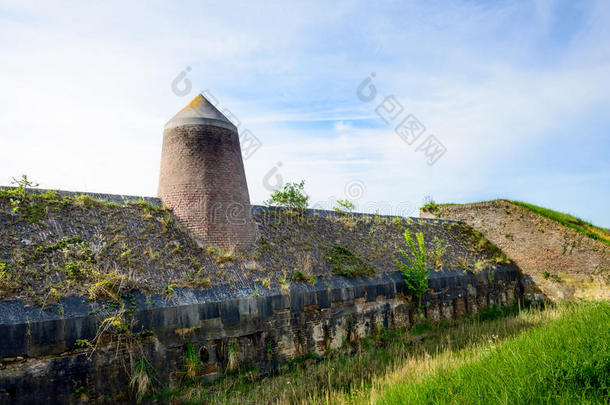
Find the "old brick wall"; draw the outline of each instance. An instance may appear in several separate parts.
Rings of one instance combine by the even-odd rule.
[[[226,128],[210,125],[184,125],[164,130],[161,165],[158,195],[168,207],[172,209],[177,218],[198,238],[211,244],[226,247],[238,246],[247,248],[255,239],[255,227],[250,214],[250,202],[238,136],[236,132]]]
[[[436,214],[440,218],[461,221],[471,226],[482,233],[484,237],[500,248],[517,264],[529,281],[527,295],[539,299],[542,295],[557,300],[579,297],[599,299],[610,299],[610,247],[602,242],[591,238],[548,218],[505,200],[454,205],[440,205]],[[435,217],[435,215],[422,211],[420,217]]]

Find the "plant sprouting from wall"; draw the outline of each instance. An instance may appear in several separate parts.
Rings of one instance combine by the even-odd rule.
[[[343,214],[347,214],[352,213],[355,208],[354,204],[350,201],[347,199],[343,200],[337,200],[336,203],[337,205],[333,208],[335,212]]]
[[[196,379],[202,367],[202,364],[197,352],[191,343],[187,343],[186,349],[184,355],[184,370],[185,376],[188,380],[192,381]]]
[[[408,228],[404,232],[404,237],[411,254],[407,253],[404,249],[400,249],[400,252],[403,257],[403,261],[397,259],[396,262],[405,277],[405,283],[407,287],[413,294],[418,304],[418,307],[421,312],[421,300],[424,294],[428,289],[428,285],[429,273],[426,267],[426,250],[424,242],[423,233],[419,232],[415,234],[415,241]]]
[[[300,183],[293,183],[289,182],[284,185],[283,189],[274,191],[271,195],[269,200],[265,201],[265,205],[282,207],[301,212],[305,210],[308,206],[309,196],[304,193],[304,186],[305,182],[301,181]]]
[[[131,372],[130,385],[133,391],[136,395],[137,402],[140,403],[151,390],[152,386],[152,373],[151,368],[144,357],[133,364]]]
[[[433,239],[433,249],[430,253],[430,258],[433,265],[435,269],[440,270],[443,264],[443,257],[447,249],[447,246],[443,245],[441,239],[436,236]]]
[[[229,373],[237,371],[239,368],[239,356],[237,348],[235,344],[231,343],[228,348],[227,352],[228,356],[226,370]]]
[[[31,181],[27,178],[27,175],[23,175],[18,179],[13,178],[11,182],[15,187],[14,189],[6,190],[4,194],[7,194],[12,207],[12,211],[17,214],[20,214],[27,222],[38,223],[42,218],[46,216],[48,210],[47,206],[39,201],[34,194],[29,191],[30,188],[38,187],[38,184]]]

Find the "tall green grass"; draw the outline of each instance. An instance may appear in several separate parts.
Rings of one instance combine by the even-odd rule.
[[[609,403],[610,365],[610,301],[566,303],[544,309],[513,307],[494,309],[447,323],[417,325],[409,330],[382,331],[377,338],[362,341],[353,355],[347,355],[343,352],[327,353],[325,360],[312,355],[295,361],[278,376],[261,377],[256,370],[243,370],[211,384],[193,381],[164,393],[164,399],[185,404],[387,404],[577,404],[583,403],[596,404]]]
[[[512,203],[555,221],[565,226],[575,230],[585,235],[610,245],[610,232],[606,229],[594,225],[577,217],[564,213],[531,204],[518,201],[513,201],[507,200]]]
[[[418,380],[399,382],[381,389],[380,403],[389,404],[570,404],[578,403],[603,404],[610,403],[610,302],[578,303],[563,303],[560,316],[544,327],[529,329],[511,339],[497,343],[491,342],[486,346],[467,352],[465,360],[457,367],[445,364],[430,375]]]
[[[263,377],[255,370],[244,370],[209,384],[193,381],[186,385],[176,387],[164,395],[167,400],[181,400],[183,404],[292,404],[452,403],[583,403],[600,403],[608,392],[610,303],[583,303],[559,304],[550,308],[525,308],[518,306],[492,309],[482,313],[447,322],[418,324],[408,330],[381,331],[377,337],[364,339],[349,356],[343,350],[327,354],[324,360],[311,355],[294,362],[278,376]]]

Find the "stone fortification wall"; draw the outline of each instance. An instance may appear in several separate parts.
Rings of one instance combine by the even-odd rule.
[[[62,312],[57,306],[45,311],[38,307],[28,307],[17,301],[0,302],[0,359],[0,404],[51,403],[77,403],[94,400],[133,402],[128,389],[129,371],[135,361],[146,359],[158,385],[166,385],[181,378],[187,346],[195,350],[202,364],[201,375],[212,380],[228,371],[250,366],[259,367],[263,374],[277,372],[287,361],[314,352],[322,356],[328,349],[345,350],[363,338],[388,328],[408,327],[417,321],[417,309],[409,297],[400,272],[371,278],[351,279],[336,277],[315,284],[293,283],[289,290],[273,289],[267,290],[256,284],[238,289],[222,286],[200,291],[177,289],[171,299],[161,296],[146,297],[138,292],[124,299],[129,308],[129,326],[138,338],[130,346],[110,336],[101,340],[96,350],[79,347],[79,342],[94,338],[103,319],[112,315],[111,310],[102,303],[91,302],[82,296],[62,299]],[[423,298],[424,315],[433,322],[477,312],[496,304],[501,306],[513,303],[521,294],[518,269],[513,265],[506,265],[476,274],[451,271],[432,272],[430,280],[430,290]],[[84,390],[86,395],[76,396]]]

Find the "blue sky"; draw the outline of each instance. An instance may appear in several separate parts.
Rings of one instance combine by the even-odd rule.
[[[610,228],[610,4],[606,1],[488,1],[362,2],[189,2],[43,2],[0,1],[0,184],[8,184],[11,177],[26,173],[48,188],[144,195],[156,195],[163,124],[198,92],[205,90],[240,120],[240,131],[250,130],[263,144],[245,163],[252,202],[265,200],[276,183],[304,179],[313,205],[330,208],[335,200],[351,196],[360,211],[415,215],[426,194],[441,202],[468,202],[502,197],[526,201],[574,214]],[[409,146],[393,131],[397,120],[386,124],[374,111],[390,95],[427,128],[415,144]],[[447,150],[432,166],[417,145],[432,134]],[[357,86],[372,73],[377,96],[371,103],[357,98]],[[172,89],[172,81],[189,66],[190,93],[179,96]]]

